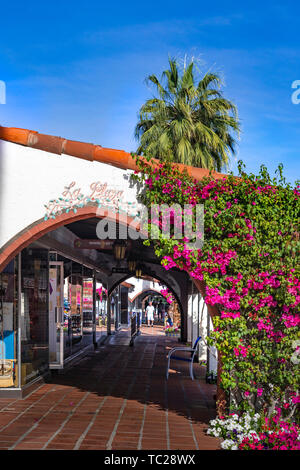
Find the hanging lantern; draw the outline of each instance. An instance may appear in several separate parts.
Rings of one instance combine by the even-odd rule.
[[[142,275],[142,270],[140,265],[139,264],[136,268],[135,272],[135,276],[138,278],[140,278]]]
[[[134,272],[136,268],[136,261],[132,259],[130,260],[128,260],[128,267],[130,272]]]
[[[126,244],[124,241],[118,240],[114,242],[113,248],[114,258],[118,261],[120,261],[124,259],[125,258],[126,248]]]

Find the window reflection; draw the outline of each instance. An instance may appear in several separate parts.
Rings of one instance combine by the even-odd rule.
[[[33,379],[37,375],[43,375],[48,368],[49,360],[48,335],[48,286],[49,282],[48,259],[48,250],[44,249],[29,248],[22,251],[21,264],[22,278],[21,287],[21,347],[22,369],[22,385]]]

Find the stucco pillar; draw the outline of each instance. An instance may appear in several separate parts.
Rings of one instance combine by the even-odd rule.
[[[226,411],[227,401],[226,393],[224,389],[223,389],[221,385],[220,378],[222,370],[222,355],[220,351],[218,351],[217,385],[217,389],[216,404],[218,417],[224,415]],[[200,292],[203,298],[205,297],[205,282],[192,278],[195,285]],[[213,322],[214,317],[218,315],[218,310],[216,306],[207,305],[208,312],[211,317]]]
[[[107,335],[110,335],[111,333],[111,299],[109,294],[107,297]]]
[[[93,344],[95,349],[97,348],[96,329],[96,273],[94,269],[93,274],[93,327],[92,325],[93,331]]]

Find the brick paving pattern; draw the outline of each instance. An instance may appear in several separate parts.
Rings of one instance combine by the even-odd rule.
[[[214,397],[216,386],[206,384],[203,376],[205,370],[195,363],[194,368],[197,379],[192,381],[189,376],[187,363],[172,360],[169,381],[165,380],[167,350],[178,344],[171,338],[166,338],[158,325],[153,328],[142,327],[142,334],[137,338],[133,347],[129,346],[128,332],[121,332],[114,336],[96,351],[88,354],[62,375],[54,375],[49,383],[45,383],[22,400],[0,399],[0,449],[30,449],[131,450],[215,450],[219,449],[219,440],[206,435],[208,421],[216,416]]]

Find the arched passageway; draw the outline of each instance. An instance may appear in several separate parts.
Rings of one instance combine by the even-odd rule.
[[[24,364],[21,368],[13,367],[10,385],[15,387],[18,395],[22,396],[24,388],[34,380],[47,374],[49,370],[62,369],[75,354],[92,344],[96,346],[102,336],[116,332],[122,324],[121,311],[118,307],[119,299],[115,302],[114,311],[107,307],[112,291],[134,275],[129,266],[129,260],[135,259],[143,276],[158,280],[172,292],[179,306],[181,317],[181,339],[187,341],[187,275],[178,271],[166,273],[150,247],[144,246],[141,239],[124,241],[125,247],[125,256],[119,260],[116,254],[116,240],[109,240],[104,243],[96,237],[97,225],[100,219],[96,205],[91,205],[78,209],[77,213],[61,214],[54,219],[37,221],[18,234],[13,241],[5,246],[0,259],[4,269],[1,278],[5,285],[7,278],[12,284],[15,298],[21,303],[24,333],[20,336],[16,333],[13,339],[15,347],[20,343],[19,356],[15,355],[13,362]],[[107,210],[105,214],[108,220],[117,221],[117,232],[123,223],[128,225],[133,221],[120,215],[116,217]],[[96,301],[95,291],[101,287],[107,294],[106,298]],[[20,304],[15,303],[13,308],[16,313]],[[47,278],[50,283],[48,289]]]
[[[83,309],[82,293],[76,297],[76,289],[89,290],[79,280],[87,279],[88,284],[101,284],[108,291],[112,285],[117,285],[124,276],[122,269],[127,269],[127,259],[116,261],[112,248],[92,245],[75,245],[76,241],[95,241],[95,226],[99,220],[97,206],[89,196],[83,207],[57,212],[54,218],[43,219],[44,205],[52,198],[56,199],[63,187],[70,192],[70,181],[77,181],[77,188],[98,188],[99,181],[116,181],[128,201],[136,199],[136,191],[130,187],[128,169],[134,169],[132,159],[125,153],[59,138],[25,130],[0,128],[0,138],[9,142],[1,142],[1,163],[4,169],[2,176],[6,184],[3,205],[5,209],[0,238],[0,269],[3,290],[10,284],[9,312],[13,312],[13,322],[6,331],[12,331],[6,346],[13,344],[14,354],[6,356],[14,365],[14,378],[10,385],[18,392],[36,378],[36,372],[41,375],[45,372],[49,345],[47,335],[49,319],[49,297],[54,295],[47,292],[49,276],[56,282],[55,298],[52,302],[55,320],[62,319],[63,306],[54,303],[65,294],[58,295],[60,290],[59,279],[66,278],[67,268],[71,265],[71,297],[75,299],[70,309]],[[187,273],[176,270],[165,271],[156,258],[151,247],[145,247],[138,239],[129,248],[142,265],[142,270],[152,277],[163,280],[181,304],[182,320],[182,340],[188,340],[188,294],[190,283]],[[196,178],[201,178],[207,174],[200,169],[188,168]],[[12,174],[22,191],[14,191],[10,179]],[[47,175],[48,186],[42,178],[36,178],[36,174]],[[122,223],[124,214],[116,214],[117,223]],[[125,224],[134,222],[127,214]],[[114,220],[115,214],[107,214]],[[96,299],[88,299],[93,305]],[[104,183],[109,191],[110,184]],[[21,315],[16,316],[19,308]],[[63,265],[63,277],[60,271]],[[38,361],[43,356],[43,362]]]

